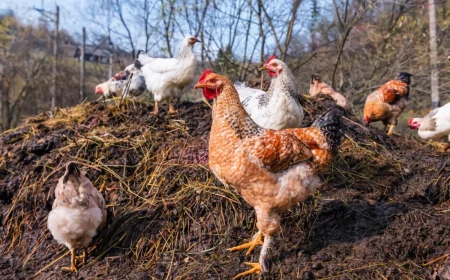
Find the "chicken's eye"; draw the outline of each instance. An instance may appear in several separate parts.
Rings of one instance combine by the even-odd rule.
[[[216,81],[217,80],[213,79],[209,81],[212,83],[215,83]]]

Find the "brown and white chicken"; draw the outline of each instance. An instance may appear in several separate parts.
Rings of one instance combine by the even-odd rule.
[[[258,263],[246,263],[254,268],[235,276],[238,278],[242,276],[268,270],[265,262],[273,235],[280,230],[281,215],[299,202],[306,200],[309,195],[313,194],[320,185],[318,174],[324,170],[333,158],[342,139],[342,117],[344,110],[338,106],[330,110],[318,118],[311,127],[279,130],[264,129],[253,121],[247,113],[241,103],[236,89],[229,79],[208,70],[203,73],[195,87],[203,89],[203,95],[208,99],[214,99],[212,118],[212,124],[209,142],[209,165],[211,170],[222,183],[235,189],[256,211],[258,232],[253,240],[243,245],[228,249],[232,251],[248,248],[248,255],[256,245],[263,245]]]
[[[395,80],[392,80],[383,85],[378,89],[370,94],[367,98],[364,108],[364,120],[368,126],[372,122],[382,121],[385,126],[388,135],[392,135],[399,116],[407,106],[410,90],[411,77],[413,75],[406,72],[399,72]]]
[[[71,267],[62,267],[62,270],[74,272],[77,271],[76,264],[75,251],[78,247],[84,249],[81,258],[84,264],[87,254],[87,249],[93,238],[104,225],[106,221],[107,216],[104,199],[100,192],[94,187],[92,183],[78,167],[75,163],[71,162],[67,164],[65,173],[59,180],[55,190],[55,199],[53,203],[52,210],[49,214],[48,219],[48,228],[53,236],[59,244],[64,244],[71,252]]]
[[[323,82],[318,74],[313,74],[311,80],[310,86],[309,93],[312,97],[317,97],[317,95],[322,94],[330,96],[336,103],[338,105],[350,112],[351,110],[351,105],[345,97],[341,94],[335,91],[332,87],[327,84]]]

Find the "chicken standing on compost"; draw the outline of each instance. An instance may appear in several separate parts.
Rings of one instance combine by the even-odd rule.
[[[67,164],[65,173],[59,180],[55,190],[55,199],[53,203],[52,210],[49,214],[48,219],[48,227],[51,233],[58,243],[63,244],[71,251],[71,266],[61,268],[64,270],[73,272],[77,270],[76,266],[75,249],[82,248],[83,252],[81,260],[84,264],[87,254],[87,249],[93,238],[104,225],[106,221],[107,216],[104,199],[100,192],[92,185],[92,183],[78,167],[75,163],[71,162]]]
[[[345,97],[341,94],[337,92],[330,86],[321,80],[320,76],[317,74],[313,74],[311,80],[310,86],[309,93],[312,97],[317,97],[317,95],[322,94],[330,96],[336,103],[338,105],[344,108],[348,111],[351,111],[351,105]]]
[[[142,72],[133,65],[135,64],[130,64],[132,65],[127,66],[124,70],[117,73],[112,78],[107,81],[96,86],[95,93],[99,94],[103,94],[105,98],[110,98],[118,96],[122,92],[128,81],[128,79],[131,73],[133,74],[128,93],[129,96],[136,97],[140,95],[146,91],[146,86],[144,77],[142,76]]]
[[[255,246],[263,244],[258,263],[247,263],[254,268],[235,276],[237,278],[250,274],[268,270],[265,262],[272,237],[280,228],[281,215],[297,203],[306,200],[308,196],[314,193],[320,185],[318,174],[326,168],[337,151],[342,139],[342,116],[345,110],[338,106],[329,110],[317,119],[311,127],[303,128],[289,129],[278,131],[262,128],[253,121],[246,112],[239,99],[237,91],[229,79],[225,77],[206,70],[202,75],[194,88],[203,88],[203,95],[208,99],[214,99],[209,146],[209,165],[211,170],[222,183],[236,189],[248,203],[254,207],[257,217],[257,227],[259,231],[253,240],[243,245],[228,249],[232,251],[248,248],[247,255],[253,250]]]
[[[429,113],[423,118],[413,118],[409,120],[409,125],[411,129],[419,130],[418,131],[419,136],[423,139],[429,139],[437,141],[445,141],[444,145],[442,148],[442,152],[447,151],[450,147],[450,103],[447,104],[439,108],[435,109]]]
[[[260,70],[266,70],[272,78],[270,86],[267,92],[257,89],[249,88],[242,85],[236,85],[237,92],[244,108],[251,118],[260,126],[267,129],[273,129],[278,130],[288,128],[296,128],[301,127],[304,116],[304,113],[300,103],[296,85],[291,71],[287,65],[282,61],[275,58],[275,56],[271,56]]]
[[[400,72],[397,76],[395,80],[392,80],[382,86],[377,90],[373,92],[367,97],[364,109],[364,120],[368,126],[371,122],[382,121],[385,126],[388,135],[392,135],[399,116],[407,106],[410,90],[411,74],[404,72]]]
[[[192,82],[194,78],[195,71],[197,67],[197,60],[193,50],[194,43],[200,42],[198,39],[192,36],[187,36],[182,42],[180,51],[177,58],[155,58],[151,57],[142,51],[138,51],[137,59],[135,61],[135,66],[142,71],[148,91],[152,93],[154,97],[155,103],[153,114],[158,114],[158,103],[165,100],[168,100],[169,108],[169,113],[176,113],[172,104],[173,99],[178,98],[184,88]]]
[[[103,94],[104,98],[110,99],[118,96],[120,92],[126,84],[127,80],[117,80],[116,78],[112,77],[107,81],[97,85],[95,88],[95,93],[98,94]]]

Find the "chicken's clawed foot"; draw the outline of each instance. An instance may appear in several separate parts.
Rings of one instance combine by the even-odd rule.
[[[169,110],[168,112],[169,114],[173,114],[177,113],[177,110],[174,109],[172,104],[172,100],[169,100],[168,102],[169,106]]]
[[[443,143],[429,142],[429,145],[432,146],[432,147],[440,152],[445,153],[450,147],[450,143]]]
[[[150,114],[154,115],[157,115],[158,113],[158,102],[155,102],[154,109],[152,113]]]
[[[257,263],[255,263],[245,262],[246,265],[252,266],[252,268],[235,276],[233,279],[238,279],[244,276],[254,274],[254,273],[259,274],[261,273],[261,268],[262,270],[261,264]]]
[[[244,244],[227,249],[229,251],[235,251],[242,250],[248,248],[249,248],[246,254],[247,255],[249,255],[254,249],[257,245],[262,245],[264,244],[262,240],[263,238],[263,234],[260,232],[258,232],[255,238],[249,242]]]
[[[71,265],[70,267],[61,267],[61,270],[64,271],[73,272],[77,272],[77,269],[75,265]]]
[[[86,258],[88,253],[88,249],[86,248],[84,248],[83,251],[82,255],[78,257],[76,257],[77,265],[79,260],[80,260],[80,263],[84,265],[85,263],[86,265]]]
[[[442,151],[443,153],[448,152],[446,151],[450,149],[450,143],[444,143],[441,151]]]
[[[71,251],[71,266],[69,267],[62,267],[61,269],[62,271],[77,272],[76,263],[75,252],[75,248],[73,248],[69,251]]]

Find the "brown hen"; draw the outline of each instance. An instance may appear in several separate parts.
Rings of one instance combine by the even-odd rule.
[[[267,270],[265,263],[272,236],[279,231],[281,215],[297,203],[303,201],[319,187],[320,183],[318,175],[329,163],[341,142],[342,134],[341,130],[343,109],[338,106],[328,111],[315,121],[312,127],[281,130],[277,131],[263,128],[259,126],[249,117],[239,100],[238,94],[232,83],[225,77],[207,70],[203,74],[194,88],[203,88],[204,97],[215,100],[213,107],[213,119],[209,144],[209,165],[211,170],[223,184],[233,187],[256,211],[258,232],[253,240],[245,244],[229,249],[233,251],[248,248],[248,255],[256,245],[263,245],[258,263],[246,263],[254,268],[235,276],[238,278],[242,276]]]
[[[395,80],[392,80],[382,86],[377,90],[373,92],[367,97],[364,109],[364,120],[368,126],[371,122],[382,121],[385,126],[388,135],[392,135],[399,116],[407,106],[410,89],[410,77],[414,75],[404,72],[400,72],[397,76]]]
[[[310,86],[309,93],[312,97],[316,97],[317,95],[322,94],[330,96],[336,103],[338,105],[344,108],[348,111],[350,112],[351,110],[351,105],[345,97],[341,94],[337,92],[330,86],[321,80],[320,76],[317,74],[313,74],[311,80]]]

